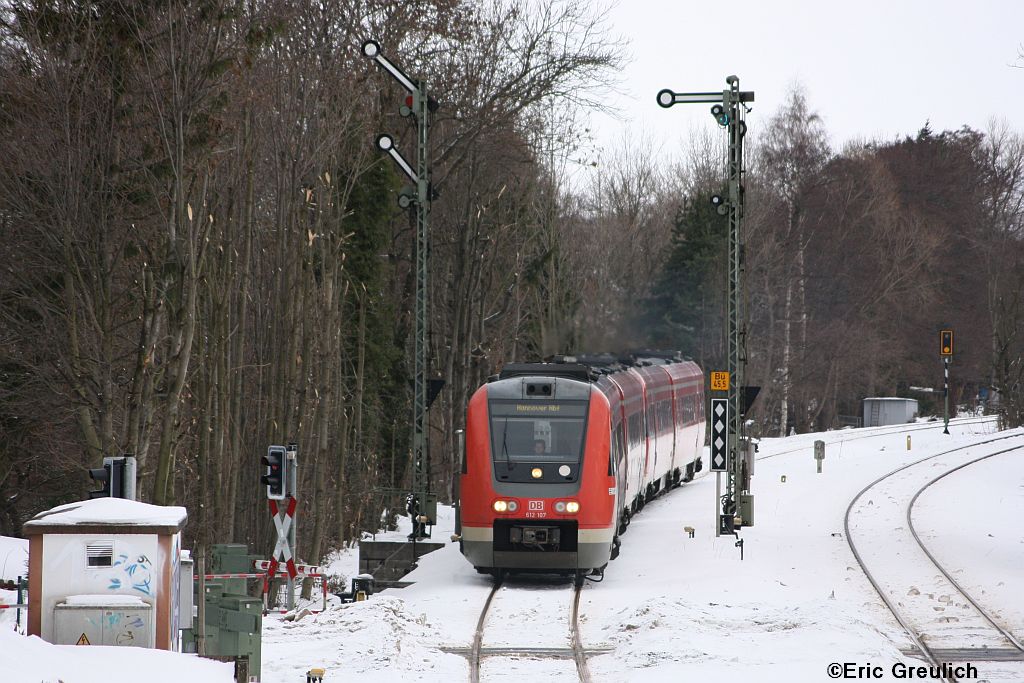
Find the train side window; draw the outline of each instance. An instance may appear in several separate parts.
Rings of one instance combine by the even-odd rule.
[[[658,418],[662,429],[662,433],[671,433],[673,423],[672,416],[672,408],[670,400],[665,400],[658,403],[658,410],[659,414]]]
[[[456,440],[457,446],[460,450],[461,464],[461,474],[468,474],[468,469],[467,450],[465,440],[465,432],[462,430],[458,430]]]
[[[642,420],[641,413],[637,412],[629,416],[628,421],[628,446],[630,450],[635,448],[642,442]]]
[[[622,425],[618,423],[613,430],[611,436],[611,444],[609,456],[608,476],[614,476],[617,471],[618,461],[623,457],[623,440],[624,438]]]

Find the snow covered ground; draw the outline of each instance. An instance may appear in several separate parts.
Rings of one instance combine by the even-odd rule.
[[[180,683],[184,681],[210,683],[227,683],[234,681],[233,666],[211,660],[169,652],[131,647],[52,645],[36,637],[26,637],[0,627],[0,679],[6,683],[136,683],[141,680],[150,683]]]
[[[590,658],[590,671],[597,681],[827,681],[830,662],[882,665],[888,681],[893,663],[922,664],[900,653],[911,644],[862,574],[843,534],[846,507],[862,487],[895,468],[952,447],[986,439],[994,424],[958,419],[945,437],[940,422],[874,430],[848,430],[762,441],[754,479],[756,525],[741,532],[745,542],[743,561],[732,537],[714,537],[714,476],[703,476],[647,506],[623,537],[622,555],[609,566],[604,582],[586,585],[580,605],[583,645],[614,648],[609,654]],[[491,579],[477,574],[452,544],[423,558],[406,589],[384,591],[367,602],[336,607],[292,624],[271,617],[265,624],[264,682],[295,682],[311,666],[327,667],[329,680],[388,681],[465,681],[469,668],[463,656],[441,652],[440,646],[468,647]],[[962,469],[928,490],[915,507],[915,524],[951,570],[962,570],[966,588],[977,589],[1019,634],[1024,630],[1024,597],[1019,590],[1024,546],[1016,521],[1024,517],[1024,454],[999,458]],[[485,645],[565,646],[565,617],[572,594],[569,585],[539,579],[510,580],[498,594],[485,635]],[[559,660],[497,657],[483,662],[483,680],[574,680],[571,665]],[[1024,664],[975,662],[983,679],[1024,681]],[[816,474],[812,443],[819,438],[827,442],[823,473]],[[880,553],[882,566],[899,565],[900,558]],[[873,530],[881,539],[894,530],[884,524]],[[435,529],[435,540],[447,537],[451,526]],[[687,538],[683,526],[694,526],[695,538]],[[872,534],[866,517],[858,529]]]
[[[990,439],[995,425],[975,420],[957,420],[946,437],[940,423],[763,439],[754,477],[755,525],[742,531],[744,559],[733,537],[714,537],[714,475],[705,475],[649,504],[623,537],[622,555],[609,565],[604,582],[586,584],[580,606],[583,645],[611,651],[589,658],[594,681],[830,681],[826,668],[833,662],[882,666],[885,681],[894,663],[922,664],[900,653],[912,645],[865,578],[851,552],[842,527],[847,506],[864,486],[894,469],[951,448]],[[365,602],[339,605],[290,623],[273,613],[263,621],[263,680],[267,683],[302,683],[309,667],[326,667],[326,681],[462,681],[469,675],[466,659],[441,647],[468,647],[492,580],[475,572],[452,543],[422,559],[407,588],[384,591]],[[914,506],[913,523],[924,541],[953,575],[1011,631],[1024,636],[1024,592],[1020,591],[1024,546],[1019,520],[1024,519],[1024,450],[965,466],[927,489]],[[228,681],[227,667],[186,656],[124,649],[57,647],[15,635],[8,624],[0,635],[0,680],[82,682],[124,680]],[[905,501],[925,482],[971,457],[943,456],[907,469],[904,475],[862,496],[850,527],[870,569],[886,577],[902,607],[911,581],[928,582],[937,574],[906,544]],[[542,578],[511,578],[495,598],[484,639],[485,646],[566,646],[571,584]],[[484,660],[482,674],[485,681],[576,680],[571,661],[497,655]],[[981,680],[1024,682],[1024,663],[976,662]],[[347,582],[357,571],[357,551],[349,548],[328,559],[328,572]],[[117,671],[150,671],[139,678],[93,678],[101,662]],[[433,540],[447,540],[454,524],[450,509],[444,510]],[[819,438],[827,442],[823,473],[816,474],[812,443]],[[400,538],[409,531],[404,517],[398,531],[376,536]],[[936,594],[923,605],[953,608]],[[995,449],[976,445],[973,458]],[[688,538],[684,526],[695,527],[695,538]],[[1024,444],[1024,436],[1001,444]]]

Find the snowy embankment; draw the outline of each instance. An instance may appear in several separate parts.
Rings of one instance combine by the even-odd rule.
[[[130,647],[52,645],[36,637],[24,637],[2,627],[0,631],[0,679],[7,683],[136,683],[141,680],[150,683],[180,683],[184,681],[207,683],[228,683],[234,680],[232,665],[197,657],[164,651]]]
[[[582,640],[589,647],[612,646],[613,653],[590,658],[590,673],[599,681],[825,681],[831,661],[883,665],[887,681],[892,663],[921,664],[901,654],[909,640],[878,598],[852,557],[842,530],[846,506],[863,486],[891,470],[952,446],[983,440],[995,426],[964,420],[951,423],[951,436],[942,435],[941,423],[874,430],[840,431],[762,441],[754,479],[756,525],[743,531],[744,560],[733,537],[714,537],[714,475],[705,475],[647,506],[623,537],[622,556],[610,564],[603,582],[586,586],[581,603]],[[440,651],[439,646],[468,646],[491,579],[477,574],[452,544],[424,558],[409,578],[415,585],[385,592],[364,603],[339,606],[291,625],[272,617],[266,621],[263,656],[265,683],[295,682],[310,666],[325,666],[331,674],[358,681],[445,681],[466,679],[469,668],[462,657]],[[979,466],[963,469],[940,483],[971,494],[956,497],[931,488],[915,507],[915,524],[942,549],[951,569],[962,568],[970,586],[990,592],[1003,617],[1024,631],[1024,596],[1010,586],[1024,564],[1024,544],[1005,522],[1024,518],[1024,456],[1002,461],[998,475]],[[535,608],[539,592],[550,592],[550,583],[517,581],[501,590],[501,605],[510,620],[489,619],[487,633],[500,640],[500,630],[537,636],[537,647],[554,638],[546,612]],[[552,660],[522,659],[503,671],[484,665],[486,680],[549,678],[555,669]],[[823,473],[816,474],[812,442],[820,438],[828,443]],[[451,524],[434,530],[435,541],[447,538]],[[551,592],[553,599],[566,602],[570,589],[567,582],[564,595]],[[1024,681],[1024,664],[1012,664],[1019,678]],[[695,538],[688,538],[683,527],[695,527]],[[995,510],[1003,524],[991,524]],[[956,541],[942,541],[948,531]]]

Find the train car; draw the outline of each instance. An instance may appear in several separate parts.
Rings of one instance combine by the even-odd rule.
[[[602,574],[607,563],[619,553],[620,539],[633,515],[655,496],[692,478],[701,468],[700,455],[705,437],[703,376],[697,365],[674,354],[646,353],[624,361],[608,358],[564,358],[555,363],[510,364],[473,394],[468,406],[460,485],[457,535],[463,553],[479,572],[500,575],[513,570],[572,574],[579,583],[589,574]]]

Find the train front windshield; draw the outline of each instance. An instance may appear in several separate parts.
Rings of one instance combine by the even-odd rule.
[[[587,401],[512,401],[496,400],[489,403],[493,459],[497,461],[541,463],[546,462],[580,463],[582,456],[586,429]]]

